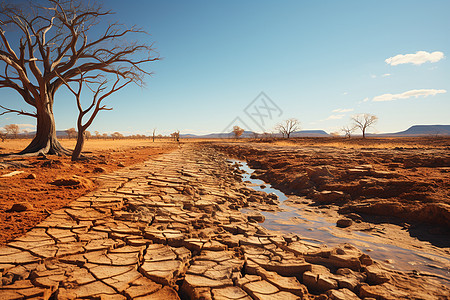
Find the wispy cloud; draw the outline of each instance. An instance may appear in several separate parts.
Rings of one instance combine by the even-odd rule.
[[[391,101],[399,99],[406,99],[412,97],[419,98],[417,97],[422,97],[433,96],[437,94],[446,93],[447,91],[443,89],[438,90],[436,89],[415,89],[417,90],[412,90],[404,92],[405,93],[395,94],[385,94],[378,96],[374,97],[372,101],[378,102],[381,101]]]
[[[366,97],[362,100],[357,102],[358,105],[363,104],[361,103],[368,102],[370,99],[368,97]]]
[[[369,76],[372,78],[373,78],[373,79],[377,77],[377,76],[373,74]]]
[[[430,62],[433,63],[437,62],[443,58],[444,58],[444,56],[443,52],[437,51],[431,53],[424,51],[419,51],[414,54],[407,54],[403,55],[401,54],[391,57],[388,58],[384,61],[388,64],[395,66],[400,64],[404,64],[411,63],[416,65],[420,65],[426,62]]]
[[[347,92],[343,92],[343,95],[347,95],[349,93]]]
[[[338,108],[340,109],[336,109],[331,112],[343,113],[350,112],[354,110],[355,109],[349,108],[350,109]]]
[[[324,120],[332,120],[341,119],[346,115],[344,114],[339,114],[335,115],[331,115],[327,118]]]
[[[392,75],[390,73],[386,73],[381,76],[383,77],[388,77]]]

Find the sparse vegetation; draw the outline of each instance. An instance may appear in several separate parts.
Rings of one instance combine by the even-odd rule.
[[[348,125],[343,127],[342,127],[341,131],[343,132],[345,137],[350,138],[353,133],[357,128],[355,125]]]
[[[170,135],[173,139],[175,141],[179,142],[180,134],[180,132],[178,131],[176,131],[170,134]]]
[[[7,135],[9,135],[14,138],[17,138],[19,133],[19,126],[16,124],[8,124],[10,125],[5,125],[4,128],[6,132]]]
[[[66,135],[67,133],[67,137],[68,139],[75,138],[77,136],[77,132],[75,128],[70,128],[66,130],[65,131]]]
[[[244,133],[244,129],[243,129],[240,127],[236,125],[236,126],[233,127],[233,129],[232,133],[233,133],[235,138],[237,139]]]

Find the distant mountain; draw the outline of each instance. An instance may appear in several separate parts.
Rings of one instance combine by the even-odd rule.
[[[292,133],[291,136],[294,137],[322,137],[329,136],[329,134],[323,130],[303,130],[301,131],[297,131]]]
[[[380,136],[413,136],[434,135],[450,135],[450,125],[414,125],[407,129],[407,130],[395,133],[380,134]]]
[[[68,136],[66,132],[64,131],[66,130],[58,130],[57,129],[56,134],[58,138],[62,137],[66,137]],[[37,131],[31,131],[33,132],[23,133],[19,133],[19,136],[35,136],[36,132]]]

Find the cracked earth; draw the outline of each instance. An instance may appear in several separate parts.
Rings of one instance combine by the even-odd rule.
[[[271,232],[260,225],[264,218],[259,212],[243,214],[239,209],[246,207],[279,210],[278,202],[273,196],[252,190],[241,181],[241,171],[227,160],[225,155],[203,145],[187,144],[176,150],[144,163],[99,177],[100,188],[76,200],[66,207],[52,212],[50,216],[24,235],[0,248],[0,299],[329,299],[448,299],[450,290],[434,279],[385,269],[354,246],[346,244],[331,248],[308,243],[297,236]]]

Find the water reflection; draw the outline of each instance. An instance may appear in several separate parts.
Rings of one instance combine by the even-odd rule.
[[[419,250],[415,251],[388,244],[380,243],[380,239],[364,232],[354,231],[351,232],[351,239],[348,238],[348,230],[345,237],[337,235],[342,229],[336,227],[334,223],[329,222],[325,218],[320,216],[320,211],[312,218],[311,213],[307,214],[303,211],[294,207],[282,203],[289,198],[284,193],[259,179],[251,178],[251,174],[255,171],[249,167],[246,162],[237,160],[229,160],[232,164],[237,163],[240,169],[244,171],[243,177],[243,181],[248,183],[249,187],[257,191],[276,194],[281,202],[280,207],[285,211],[277,212],[260,212],[265,216],[265,220],[262,224],[265,228],[285,233],[293,233],[298,235],[303,239],[311,242],[322,243],[331,246],[343,243],[351,243],[370,255],[374,259],[393,269],[404,271],[409,271],[416,270],[420,272],[430,272],[444,277],[445,278],[450,278],[450,260],[446,257],[423,252]],[[242,209],[243,213],[250,209]],[[450,280],[444,283],[449,284]]]

